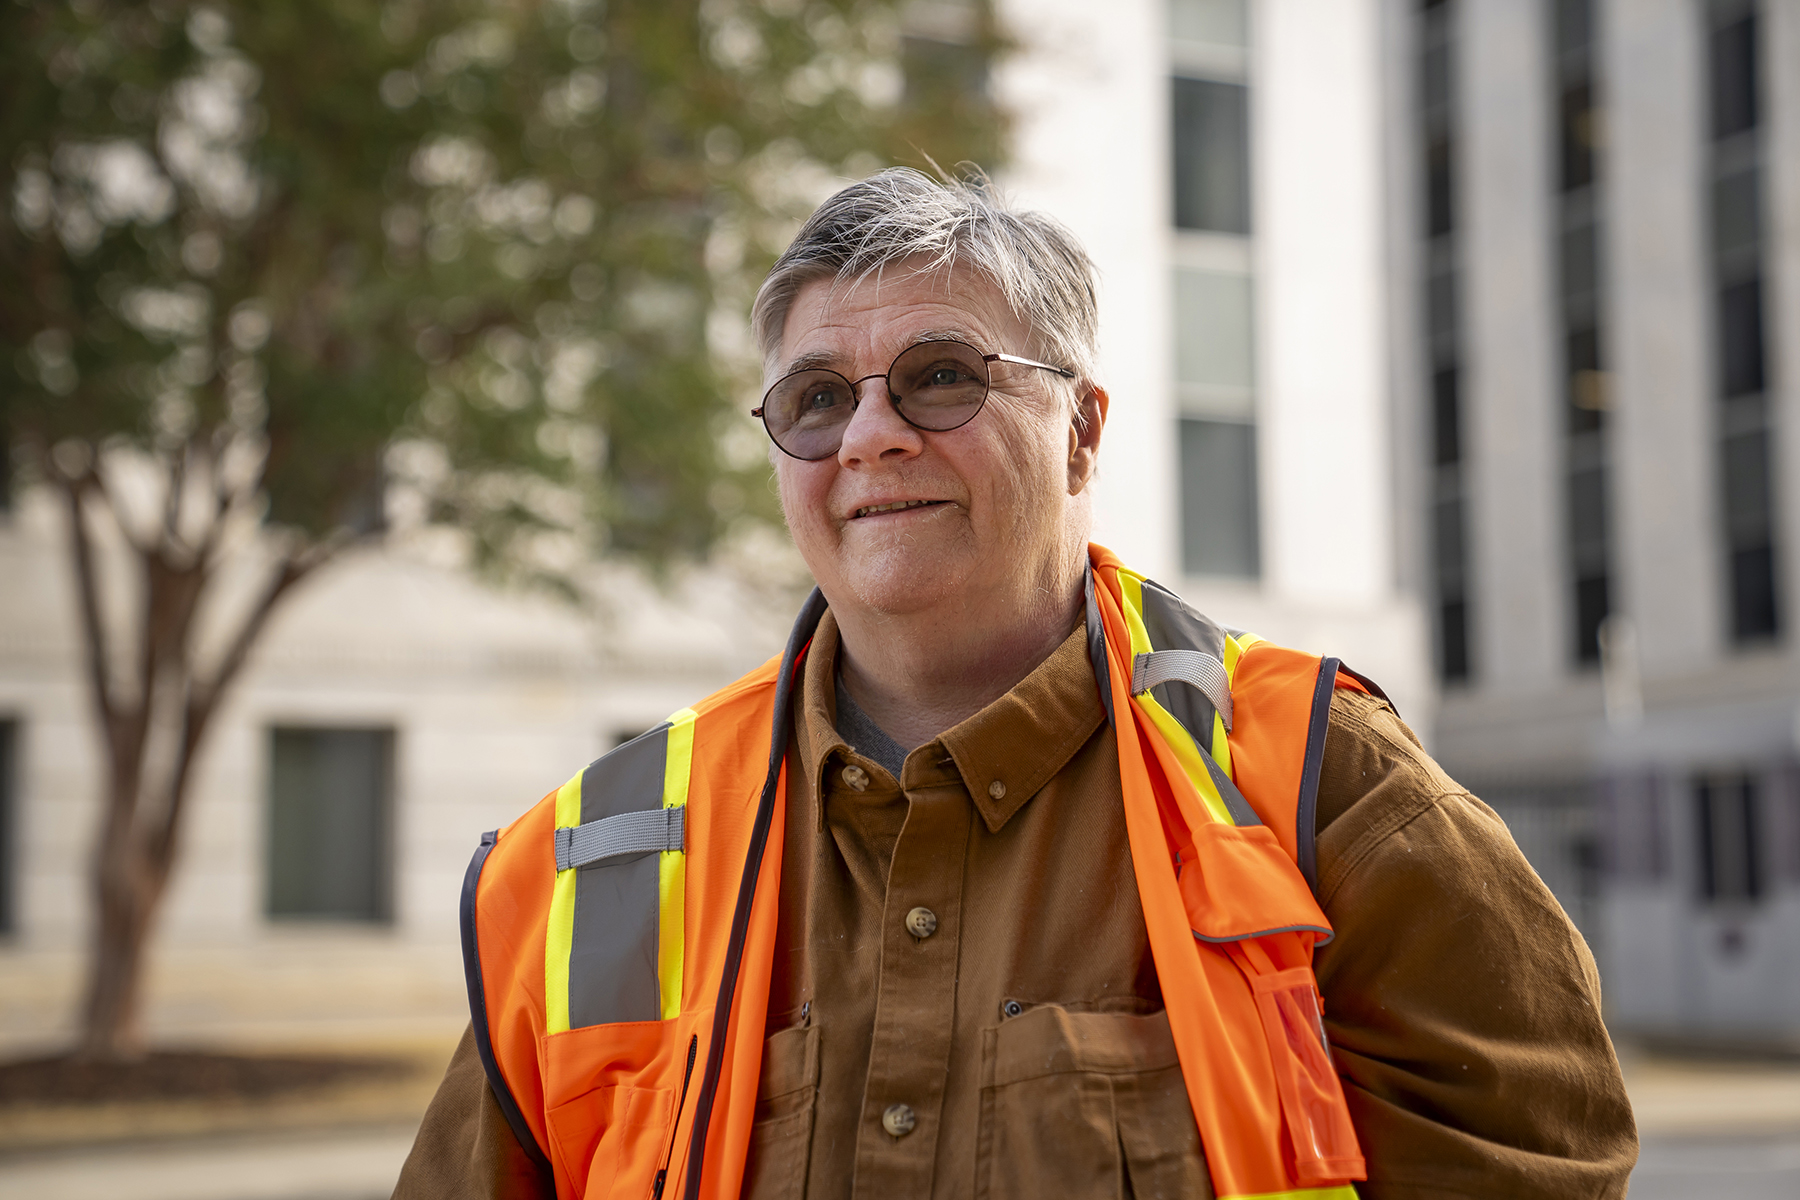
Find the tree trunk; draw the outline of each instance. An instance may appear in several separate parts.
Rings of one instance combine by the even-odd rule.
[[[164,888],[150,880],[140,849],[128,835],[124,838],[106,837],[95,855],[93,885],[95,916],[78,1056],[86,1060],[119,1061],[141,1057],[145,1047],[139,1018],[145,942]],[[113,811],[130,804],[128,799],[109,795],[108,808]]]
[[[61,478],[80,604],[89,684],[108,764],[100,827],[90,867],[94,913],[77,1055],[86,1060],[119,1061],[143,1056],[145,1045],[140,1019],[146,944],[172,873],[192,771],[224,692],[240,672],[278,602],[336,548],[324,542],[278,558],[274,571],[224,642],[218,662],[203,672],[197,663],[193,635],[196,615],[215,580],[215,540],[209,536],[196,548],[180,541],[173,518],[154,543],[131,545],[142,576],[132,680],[123,684],[114,680],[112,640],[103,618],[101,569],[87,528],[88,495],[111,507],[97,474]],[[170,752],[151,778],[152,744],[166,738]]]

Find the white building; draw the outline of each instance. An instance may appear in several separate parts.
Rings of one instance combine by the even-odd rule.
[[[1800,1037],[1800,677],[1793,635],[1800,592],[1800,302],[1800,5],[1781,0],[1388,0],[1387,126],[1395,184],[1390,219],[1402,421],[1419,432],[1402,473],[1400,512],[1416,546],[1409,572],[1431,613],[1443,688],[1434,747],[1446,766],[1508,817],[1520,841],[1598,946],[1615,1028],[1764,1039]]]
[[[1000,11],[1024,49],[991,83],[1020,117],[1014,164],[1000,182],[1020,203],[1059,215],[1083,239],[1103,271],[1102,374],[1113,400],[1103,446],[1097,539],[1222,622],[1342,658],[1382,683],[1414,726],[1430,735],[1435,692],[1419,562],[1416,463],[1406,304],[1395,300],[1393,116],[1388,88],[1393,14],[1378,0],[1003,0]],[[779,650],[788,617],[774,601],[696,584],[673,610],[634,592],[598,627],[554,606],[496,594],[403,552],[350,562],[320,580],[283,612],[221,722],[197,781],[182,860],[158,933],[148,1008],[150,1029],[166,1036],[291,1037],[453,1029],[464,1019],[455,908],[465,863],[479,833],[506,821],[593,756]],[[98,749],[76,669],[78,646],[54,513],[30,497],[0,523],[0,718],[6,718],[4,880],[10,938],[0,950],[0,1041],[38,1042],[68,1032],[87,913],[84,870],[96,809]]]

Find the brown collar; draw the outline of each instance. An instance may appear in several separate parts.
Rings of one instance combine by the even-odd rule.
[[[960,781],[991,832],[996,832],[1057,773],[1105,720],[1080,624],[1062,644],[1010,691],[974,715],[909,753],[901,780],[896,781],[883,767],[849,747],[836,729],[835,672],[841,637],[833,615],[827,610],[813,636],[795,703],[798,761],[818,798],[827,796],[831,766],[856,765],[869,774],[869,791],[884,794]],[[824,803],[817,803],[814,819],[823,823]]]

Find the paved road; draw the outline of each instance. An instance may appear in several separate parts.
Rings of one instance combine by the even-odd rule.
[[[411,1129],[387,1128],[113,1147],[0,1159],[0,1196],[34,1200],[385,1200],[411,1142]],[[1630,1192],[1631,1200],[1793,1200],[1800,1195],[1800,1133],[1761,1139],[1659,1135],[1647,1137]]]
[[[1630,1200],[1793,1200],[1800,1195],[1800,1134],[1757,1139],[1660,1135],[1645,1137],[1630,1190]]]
[[[0,1159],[0,1196],[34,1200],[386,1200],[412,1141],[413,1129],[388,1127],[369,1130],[314,1132],[300,1135],[205,1139],[84,1149]]]

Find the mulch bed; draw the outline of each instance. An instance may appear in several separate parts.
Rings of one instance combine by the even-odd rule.
[[[403,1076],[414,1068],[406,1060],[375,1057],[280,1056],[190,1052],[152,1052],[140,1060],[118,1063],[82,1062],[66,1056],[0,1062],[0,1107],[82,1105],[182,1100],[257,1101],[348,1083],[369,1082]]]

